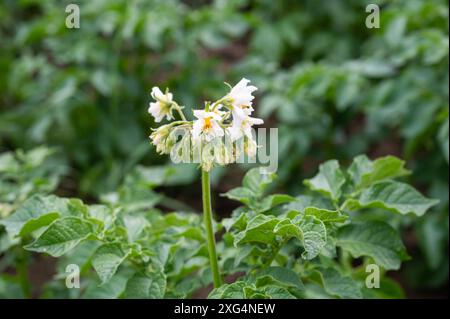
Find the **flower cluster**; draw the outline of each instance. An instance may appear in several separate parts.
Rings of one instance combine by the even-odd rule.
[[[148,111],[158,123],[164,118],[174,121],[153,130],[150,137],[159,154],[169,154],[178,158],[187,156],[189,160],[195,160],[196,156],[203,170],[208,171],[215,165],[225,165],[235,162],[238,157],[245,155],[252,157],[256,155],[257,145],[255,138],[252,133],[252,126],[263,124],[263,120],[251,116],[254,110],[252,104],[254,98],[253,93],[257,88],[249,84],[249,80],[244,78],[230,89],[229,93],[215,102],[205,102],[204,110],[193,110],[194,121],[188,121],[182,111],[183,107],[179,106],[173,99],[173,95],[167,90],[164,95],[157,86],[152,89],[151,95],[155,102],[151,102]],[[173,111],[179,112],[180,120],[174,119]]]

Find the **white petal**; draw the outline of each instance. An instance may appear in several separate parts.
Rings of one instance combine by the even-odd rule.
[[[247,104],[247,107],[243,108],[244,113],[248,115],[252,115],[251,114],[254,110],[255,109],[251,106],[251,102],[248,106]]]
[[[151,92],[152,97],[158,100],[163,100],[165,99],[165,95],[162,92],[158,87],[153,87],[152,90],[152,94]]]
[[[229,134],[232,141],[234,141],[238,139],[242,136],[242,132],[240,127],[238,126],[232,126],[228,128],[227,129],[227,130]]]
[[[153,103],[150,103],[150,108],[149,106],[148,112],[155,118],[155,122],[160,123],[164,116],[161,111],[161,107],[159,102],[154,102],[156,103],[151,102]]]
[[[156,115],[158,116],[154,116],[155,120],[155,122],[159,123],[160,122],[161,122],[164,116],[165,115]]]
[[[246,88],[249,93],[251,93],[259,89],[255,86],[251,85],[252,86],[247,86]]]
[[[248,120],[249,121],[251,125],[260,125],[264,123],[264,121],[262,119],[258,118],[253,118],[249,117]]]
[[[248,83],[250,83],[250,80],[244,78],[239,81],[239,83],[234,86],[230,91],[229,96],[233,99],[234,105],[239,105],[237,106],[246,105],[251,105],[251,102],[254,98],[251,93],[258,89],[254,86],[247,86]]]
[[[192,131],[192,135],[194,139],[198,139],[202,131],[203,124],[203,120],[198,120],[194,122]]]
[[[242,78],[231,90],[231,92],[237,92],[235,91],[239,90],[247,85],[247,84],[251,81],[245,78]]]
[[[152,114],[156,112],[159,108],[159,103],[157,102],[150,102],[149,105],[150,105],[148,109],[148,113]]]
[[[224,131],[223,130],[217,122],[213,121],[212,124],[212,130],[215,136],[220,137],[222,137],[224,135]]]
[[[246,119],[247,117],[243,109],[237,106],[236,106],[232,108],[233,119],[234,121],[238,121],[240,122]]]
[[[204,114],[207,113],[203,110],[194,110],[193,112],[194,116],[198,118],[198,119],[202,119],[207,116]]]

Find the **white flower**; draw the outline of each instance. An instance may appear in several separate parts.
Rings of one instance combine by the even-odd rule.
[[[234,106],[246,106],[251,107],[253,98],[255,97],[251,94],[258,89],[254,86],[247,86],[250,81],[250,80],[243,78],[233,87],[228,95],[232,100],[233,107]]]
[[[168,90],[164,93],[157,87],[153,87],[151,95],[155,101],[151,103],[148,111],[152,114],[156,122],[160,122],[165,117],[169,120],[173,119],[172,111],[176,109],[180,114],[181,120],[172,122],[153,131],[150,137],[158,153],[170,154],[172,159],[179,161],[189,160],[200,161],[202,169],[208,171],[217,165],[225,165],[235,162],[237,158],[245,154],[252,156],[256,155],[258,146],[252,132],[252,126],[263,124],[263,119],[251,117],[253,111],[252,102],[255,98],[252,94],[257,88],[251,85],[248,79],[243,78],[235,86],[230,89],[229,93],[215,103],[205,102],[206,110],[194,110],[195,121],[187,121],[182,113],[181,108],[173,99],[172,94]],[[183,133],[180,142],[178,133]],[[236,140],[242,143],[237,147]]]
[[[249,116],[246,116],[246,117],[242,119],[238,118],[233,118],[232,126],[227,129],[228,132],[232,140],[236,140],[243,136],[244,135],[248,137],[250,139],[252,139],[252,134],[251,129],[253,125],[260,125],[264,123],[265,122],[261,119],[257,118],[253,118]]]
[[[172,117],[171,111],[172,103],[173,98],[172,93],[168,92],[164,95],[158,87],[153,87],[152,90],[151,95],[156,102],[151,102],[148,111],[155,119],[156,122],[160,122],[165,116],[169,121]]]
[[[212,140],[216,137],[220,137],[224,135],[224,132],[218,122],[222,119],[220,115],[215,112],[209,112],[202,110],[194,110],[194,116],[198,119],[193,123],[192,135],[194,140],[198,140],[202,134],[204,136],[206,141],[208,142]]]
[[[252,105],[252,101],[255,97],[251,94],[258,89],[253,85],[248,86],[250,80],[243,78],[234,86],[226,97],[231,101],[233,117],[236,118],[242,119],[251,114],[253,110]]]

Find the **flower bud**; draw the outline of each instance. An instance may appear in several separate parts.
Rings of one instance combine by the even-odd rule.
[[[152,140],[152,144],[156,146],[157,153],[162,154],[167,154],[170,150],[170,148],[168,148],[167,142],[173,126],[172,124],[166,124],[153,131],[153,133],[149,136]]]

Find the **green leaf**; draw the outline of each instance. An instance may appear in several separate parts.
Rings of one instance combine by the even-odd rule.
[[[44,214],[36,218],[30,220],[25,223],[21,229],[19,235],[20,236],[22,237],[33,232],[34,231],[38,229],[46,226],[52,223],[52,222],[60,217],[60,213],[54,212],[52,213]]]
[[[276,225],[274,229],[274,233],[284,238],[288,238],[292,237],[297,238],[301,241],[303,240],[303,233],[299,226],[294,223],[293,222],[293,221],[288,218],[282,220]]]
[[[236,253],[234,255],[234,259],[233,268],[237,268],[242,262],[250,256],[259,254],[263,254],[259,250],[257,246],[253,245],[248,245],[244,246],[241,246],[236,249],[238,249]]]
[[[242,213],[237,216],[234,216],[230,218],[226,218],[222,220],[222,223],[226,230],[227,231],[228,231],[233,228],[240,230],[244,230],[246,228],[248,221],[248,216],[246,213]]]
[[[317,274],[314,276],[318,278],[318,283],[316,284],[317,283],[311,281],[305,284],[305,298],[308,299],[329,299],[333,297],[335,297],[328,293],[327,293],[323,287],[321,286],[323,285],[321,279],[320,275]],[[315,275],[311,275],[311,279],[313,276]]]
[[[374,161],[369,160],[366,155],[360,155],[355,158],[348,170],[348,172],[356,186],[359,189],[365,188],[378,181],[390,178],[394,178],[410,174],[410,171],[406,170],[404,167],[405,162],[393,156],[388,156],[379,158]]]
[[[354,210],[362,208],[380,208],[405,215],[410,213],[421,216],[431,207],[439,203],[439,200],[431,199],[426,198],[410,185],[394,181],[385,181],[377,183],[362,191],[358,199],[350,199],[346,201],[343,206],[345,209]]]
[[[300,291],[295,291],[296,296],[292,293],[292,289],[289,289],[275,285],[268,285],[266,286],[265,286],[260,289],[262,293],[271,299],[297,299],[296,295],[300,295]],[[257,298],[256,295],[255,298]]]
[[[305,290],[302,282],[300,279],[299,275],[292,270],[287,268],[281,267],[270,267],[258,272],[255,276],[256,282],[256,286],[260,287],[268,285],[275,285],[285,287],[290,287],[295,288],[299,290]]]
[[[352,278],[348,276],[344,276],[336,270],[332,268],[320,268],[317,270],[315,270],[312,276],[319,278],[326,292],[334,296],[346,299],[360,299],[363,297],[360,289],[358,285]]]
[[[72,214],[69,207],[69,200],[52,195],[48,196],[35,195],[26,200],[14,213],[4,220],[0,220],[0,224],[4,225],[8,233],[13,237],[20,235],[25,235],[39,228],[47,225],[60,216]]]
[[[107,195],[102,196],[102,201],[109,204],[114,205],[120,205],[125,210],[129,212],[138,211],[143,211],[141,210],[152,208],[161,201],[162,195],[158,194],[152,190],[149,186],[142,182],[130,179],[125,181],[125,184],[119,188],[118,192],[106,194]]]
[[[331,259],[334,259],[337,255],[336,249],[335,238],[331,236],[327,236],[327,241],[323,248],[321,249],[320,254]]]
[[[362,256],[372,257],[376,264],[388,270],[395,270],[400,268],[401,261],[408,259],[408,255],[399,235],[391,226],[383,222],[374,221],[349,224],[338,229],[336,244],[351,254],[354,258],[358,258]]]
[[[291,202],[295,200],[296,199],[288,195],[282,194],[274,194],[265,197],[260,201],[255,201],[255,203],[250,202],[250,208],[251,208],[258,212],[264,212],[276,206],[286,203]]]
[[[130,215],[125,215],[123,219],[124,225],[127,231],[127,235],[128,239],[129,242],[133,242],[137,240],[139,236],[147,225],[149,224],[147,220],[144,216],[140,215],[134,215],[128,214]]]
[[[399,284],[393,280],[385,277],[380,278],[380,283],[379,288],[371,288],[363,287],[362,290],[365,299],[373,298],[374,299],[401,299],[405,298],[403,290]],[[367,273],[364,273],[362,280],[365,280]]]
[[[244,293],[244,289],[247,285],[247,283],[242,281],[236,281],[236,282],[229,284],[225,284],[218,288],[212,290],[210,294],[208,296],[209,299],[244,299],[245,297]]]
[[[245,188],[249,189],[258,196],[261,196],[264,192],[266,190],[267,186],[271,184],[275,178],[275,174],[260,174],[260,168],[253,168],[247,172],[243,179],[242,183]]]
[[[102,244],[98,241],[83,241],[73,249],[69,251],[61,258],[57,264],[56,270],[59,277],[66,277],[66,267],[71,264],[76,264],[80,269],[81,274],[82,273],[91,269],[91,258],[95,251]]]
[[[102,283],[103,284],[109,281],[116,272],[121,263],[125,260],[130,253],[130,250],[124,251],[119,243],[109,243],[101,246],[96,250],[92,258],[92,265],[96,271],[99,276]]]
[[[301,220],[298,223],[287,218],[279,222],[274,229],[274,233],[284,238],[294,237],[300,240],[305,250],[302,255],[303,258],[309,260],[315,258],[326,244],[327,238],[325,225],[319,220],[311,216],[303,216]]]
[[[360,60],[356,60],[347,62],[345,66],[348,70],[350,72],[354,74],[358,74],[370,78],[379,78],[391,76],[395,71],[394,66],[390,64],[385,61],[381,61],[380,59],[373,59]]]
[[[120,297],[124,293],[128,279],[132,276],[133,272],[129,269],[121,269],[106,283],[98,286],[98,282],[92,281],[81,298],[92,299],[116,299]]]
[[[197,171],[193,165],[179,163],[179,164],[159,166],[143,167],[145,166],[137,166],[135,170],[138,177],[141,180],[153,187],[165,185],[165,186],[186,185],[192,183],[198,175]]]
[[[278,223],[278,219],[272,216],[268,216],[260,214],[249,221],[245,230],[241,232],[236,235],[234,241],[235,245],[247,243],[252,242],[260,243],[269,244],[273,243],[275,239],[274,226]]]
[[[352,179],[353,182],[357,185],[361,183],[362,177],[362,176],[366,174],[370,174],[373,170],[373,162],[365,155],[359,155],[354,158],[352,163],[350,166],[347,170],[348,173]]]
[[[319,173],[311,179],[304,181],[305,185],[309,187],[312,191],[317,191],[329,197],[334,201],[338,201],[342,193],[341,189],[345,182],[345,178],[344,175],[340,169],[338,161],[334,160],[330,160],[319,166]]]
[[[161,272],[156,272],[145,275],[140,273],[136,273],[132,278],[128,280],[125,291],[125,297],[132,299],[159,299],[163,298],[165,293],[167,280],[165,275]]]
[[[32,243],[24,247],[27,250],[38,252],[44,252],[54,257],[58,257],[64,254],[76,246],[81,242],[89,237],[92,233],[92,225],[89,223],[79,218],[73,217],[64,217],[66,218],[59,219],[54,222]]]
[[[182,227],[178,228],[174,228],[174,230],[178,232],[173,236],[178,237],[179,237],[196,240],[202,243],[204,243],[206,240],[202,230],[198,227],[190,227],[184,228],[186,227]]]
[[[294,198],[296,199],[285,206],[287,211],[292,210],[299,211],[303,213],[307,207],[314,207],[322,209],[333,210],[334,208],[330,200],[329,200],[325,198],[320,195],[313,196],[305,195],[300,195]]]
[[[449,232],[448,227],[448,218],[445,222],[440,214],[430,214],[423,218],[416,224],[415,231],[419,245],[429,268],[435,270],[442,265],[447,254],[448,236]]]
[[[0,173],[6,172],[15,173],[19,169],[20,165],[16,159],[13,152],[6,152],[1,154],[0,155]]]
[[[314,207],[307,207],[304,212],[305,216],[313,216],[317,219],[320,220],[325,223],[339,223],[344,222],[348,219],[348,215],[344,215],[341,211],[337,210],[332,210],[322,209]]]
[[[252,201],[255,197],[256,196],[250,189],[242,187],[238,187],[231,190],[226,193],[222,194],[222,196],[224,196],[230,199],[238,201],[246,205],[250,205]]]
[[[112,226],[114,222],[116,217],[112,210],[108,207],[104,205],[90,205],[88,210],[90,216],[101,224],[103,228],[108,229]]]
[[[305,216],[300,222],[299,226],[302,231],[303,235],[303,245],[305,250],[302,254],[302,258],[309,260],[315,258],[326,244],[327,240],[326,229],[325,225],[319,220],[311,216]]]

